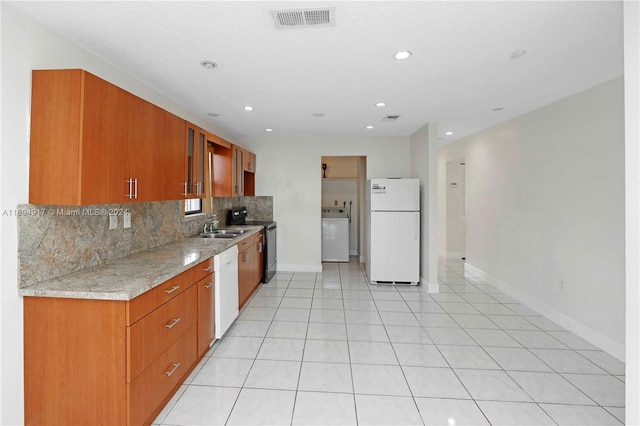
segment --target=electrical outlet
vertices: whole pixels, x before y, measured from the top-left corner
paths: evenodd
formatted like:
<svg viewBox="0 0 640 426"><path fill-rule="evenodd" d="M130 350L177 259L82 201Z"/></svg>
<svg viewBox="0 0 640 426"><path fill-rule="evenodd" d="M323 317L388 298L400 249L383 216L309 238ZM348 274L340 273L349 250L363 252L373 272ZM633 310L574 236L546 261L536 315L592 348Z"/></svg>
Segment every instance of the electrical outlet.
<svg viewBox="0 0 640 426"><path fill-rule="evenodd" d="M560 292L563 293L564 293L565 289L565 284L563 279L560 279L559 285L560 287Z"/></svg>
<svg viewBox="0 0 640 426"><path fill-rule="evenodd" d="M109 214L109 230L116 229L118 225L117 215L115 214Z"/></svg>
<svg viewBox="0 0 640 426"><path fill-rule="evenodd" d="M125 211L123 216L124 218L124 229L131 228L131 212L127 211Z"/></svg>
<svg viewBox="0 0 640 426"><path fill-rule="evenodd" d="M338 201L336 200L334 200L334 206L338 206Z"/></svg>

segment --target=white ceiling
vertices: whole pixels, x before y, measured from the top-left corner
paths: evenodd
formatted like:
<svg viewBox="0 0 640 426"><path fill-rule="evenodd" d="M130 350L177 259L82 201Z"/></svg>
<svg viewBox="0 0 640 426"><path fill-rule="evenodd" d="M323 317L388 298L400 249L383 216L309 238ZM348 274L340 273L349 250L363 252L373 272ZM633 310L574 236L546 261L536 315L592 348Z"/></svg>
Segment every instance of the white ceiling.
<svg viewBox="0 0 640 426"><path fill-rule="evenodd" d="M622 1L591 2L537 1L532 2L382 1L342 1L326 2L304 1L109 2L93 1L56 2L12 2L16 8L124 70L210 121L212 125L239 138L261 134L272 127L274 136L279 133L296 133L320 135L410 135L428 122L437 122L443 142L460 138L622 74L623 68ZM335 6L335 26L277 30L270 10ZM394 60L395 52L407 49L414 55L405 61ZM220 66L210 71L200 66L202 60L212 60ZM518 48L528 52L518 60L508 58ZM401 115L396 122L381 122L384 115ZM381 100L388 103L383 109L373 105ZM252 105L256 110L245 113L244 105ZM313 113L325 113L325 117L315 118ZM206 116L209 112L220 114L215 118Z"/></svg>

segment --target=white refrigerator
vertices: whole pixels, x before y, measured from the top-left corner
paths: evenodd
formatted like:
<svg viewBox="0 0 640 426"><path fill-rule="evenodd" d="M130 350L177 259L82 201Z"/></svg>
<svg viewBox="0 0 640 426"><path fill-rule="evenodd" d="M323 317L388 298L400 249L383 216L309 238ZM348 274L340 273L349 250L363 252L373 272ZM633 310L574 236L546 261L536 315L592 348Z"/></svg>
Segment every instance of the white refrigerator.
<svg viewBox="0 0 640 426"><path fill-rule="evenodd" d="M419 284L420 264L420 184L419 179L373 179L368 182L366 206L369 213L367 231L367 241L368 245L366 267L367 276L372 283L409 284L415 285Z"/></svg>

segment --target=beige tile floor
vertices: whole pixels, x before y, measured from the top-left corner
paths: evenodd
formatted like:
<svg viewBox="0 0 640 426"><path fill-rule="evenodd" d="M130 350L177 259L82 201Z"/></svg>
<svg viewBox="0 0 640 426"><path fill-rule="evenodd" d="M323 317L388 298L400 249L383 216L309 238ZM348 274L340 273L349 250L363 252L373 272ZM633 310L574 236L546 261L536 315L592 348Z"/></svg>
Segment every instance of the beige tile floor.
<svg viewBox="0 0 640 426"><path fill-rule="evenodd" d="M441 293L428 295L422 286L378 286L368 284L358 263L324 263L322 273L278 273L272 282L260 287L225 338L211 349L153 424L162 425L477 425L485 424L500 425L611 425L624 423L624 364L477 278L464 276L462 261L440 259L439 270Z"/></svg>

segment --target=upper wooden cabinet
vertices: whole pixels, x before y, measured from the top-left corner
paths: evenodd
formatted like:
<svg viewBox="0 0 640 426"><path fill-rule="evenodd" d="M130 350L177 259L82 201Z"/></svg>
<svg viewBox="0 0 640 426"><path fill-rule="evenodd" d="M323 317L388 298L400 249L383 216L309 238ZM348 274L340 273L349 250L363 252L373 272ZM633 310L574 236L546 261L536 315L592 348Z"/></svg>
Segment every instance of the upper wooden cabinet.
<svg viewBox="0 0 640 426"><path fill-rule="evenodd" d="M186 176L187 198L200 198L204 197L205 171L206 145L207 133L202 129L190 123L186 123L187 154L186 159Z"/></svg>
<svg viewBox="0 0 640 426"><path fill-rule="evenodd" d="M255 179L254 175L255 171L256 158L255 154L243 148L234 145L233 149L232 166L233 164L232 182L233 196L251 196L255 195L254 184Z"/></svg>
<svg viewBox="0 0 640 426"><path fill-rule="evenodd" d="M129 176L133 181L132 186L134 191L132 199L136 201L155 201L163 199L163 151L160 147L164 138L164 110L142 99L127 93L129 106L128 115L128 126Z"/></svg>
<svg viewBox="0 0 640 426"><path fill-rule="evenodd" d="M186 153L186 143L185 138L186 124L185 120L166 111L165 110L164 115L163 161L163 173L161 174L163 181L163 200L172 200L185 199L187 196L186 165L185 157Z"/></svg>
<svg viewBox="0 0 640 426"><path fill-rule="evenodd" d="M162 196L162 182L158 179L162 170L162 151L156 148L164 136L164 121L163 110L83 70L49 70L33 72L30 168L30 203L42 204L83 205L159 200Z"/></svg>
<svg viewBox="0 0 640 426"><path fill-rule="evenodd" d="M233 179L234 168L233 145L223 139L210 134L208 141L213 150L212 171L212 195L215 197L231 197L233 194Z"/></svg>
<svg viewBox="0 0 640 426"><path fill-rule="evenodd" d="M204 198L208 193L220 197L254 195L255 154L234 145L82 69L66 70L37 70L32 72L32 87L29 203L36 204L73 205L107 204L140 201L178 200L188 198ZM214 147L212 157L208 158L208 144Z"/></svg>
<svg viewBox="0 0 640 426"><path fill-rule="evenodd" d="M129 172L127 131L128 101L126 92L82 70L33 71L32 83L31 131L30 152L30 202L38 204L54 204L77 205L127 201Z"/></svg>
<svg viewBox="0 0 640 426"><path fill-rule="evenodd" d="M244 150L243 157L243 171L246 172L255 173L256 155L250 151Z"/></svg>
<svg viewBox="0 0 640 426"><path fill-rule="evenodd" d="M245 150L237 146L233 146L233 196L240 196L244 195L244 156Z"/></svg>

